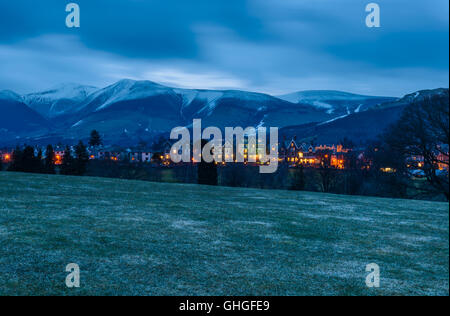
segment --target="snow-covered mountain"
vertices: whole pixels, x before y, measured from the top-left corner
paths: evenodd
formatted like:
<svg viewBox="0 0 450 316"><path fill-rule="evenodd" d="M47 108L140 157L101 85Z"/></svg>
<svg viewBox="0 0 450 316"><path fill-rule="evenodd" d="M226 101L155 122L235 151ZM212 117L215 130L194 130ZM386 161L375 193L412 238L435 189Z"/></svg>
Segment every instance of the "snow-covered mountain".
<svg viewBox="0 0 450 316"><path fill-rule="evenodd" d="M34 116L34 126L40 125L39 133L30 133L30 137L42 137L42 130L46 128L54 139L86 139L92 129L97 129L103 134L106 142L137 142L141 139L147 140L160 134L167 134L176 126L190 126L193 119L200 118L204 126L216 126L222 128L228 126L276 126L281 128L291 126L303 126L308 123L312 126L327 125L351 115L361 113L373 108L386 107L397 102L397 98L365 96L336 91L304 91L278 97L260 93L232 90L211 90L174 88L147 81L140 81L124 79L102 89L74 84L61 85L45 91L20 96L12 92L2 92L2 98L21 105L17 107L29 109L28 116ZM16 115L11 121L20 126L20 115L10 112L9 116ZM5 127L9 122L2 121L0 129Z"/></svg>
<svg viewBox="0 0 450 316"><path fill-rule="evenodd" d="M35 93L31 93L23 96L23 100L28 106L47 118L52 118L74 111L80 102L84 101L87 97L90 94L97 90L97 88L90 86L86 86L69 83L70 84L62 84L47 90Z"/></svg>
<svg viewBox="0 0 450 316"><path fill-rule="evenodd" d="M405 107L410 106L414 106L414 102L419 102L425 98L435 95L440 95L448 98L449 93L448 89L438 88L440 89L418 91L398 99L377 105L365 111L348 114L325 122L310 124L302 124L283 128L279 133L286 136L297 136L298 138L313 139L319 143L336 143L345 137L352 140L357 143L375 139L380 134L389 126L397 121L400 117Z"/></svg>
<svg viewBox="0 0 450 316"><path fill-rule="evenodd" d="M59 124L63 121L65 126L71 126L67 132L73 137L80 135L85 136L94 128L113 138L122 137L148 137L156 133L167 133L173 128L179 126L189 126L194 118L201 118L205 126L216 126L222 128L228 126L259 126L263 125L278 126L285 126L300 123L330 119L335 116L307 104L294 104L266 94L232 90L203 90L171 88L148 81L136 81L126 79L92 93L83 101L76 106L76 111L58 117Z"/></svg>
<svg viewBox="0 0 450 316"><path fill-rule="evenodd" d="M422 90L412 93L408 94L401 98L394 101L383 103L378 105L373 108L376 109L384 109L394 107L396 107L400 105L407 105L415 102L419 102L425 99L435 95L448 95L448 89L444 88L439 88L437 89L432 89Z"/></svg>
<svg viewBox="0 0 450 316"><path fill-rule="evenodd" d="M50 124L46 119L30 108L23 102L23 98L19 95L11 91L0 91L0 141L5 142L23 137L26 137L30 135L41 135L49 132Z"/></svg>
<svg viewBox="0 0 450 316"><path fill-rule="evenodd" d="M78 104L77 110L72 113L67 113L58 119L68 128L66 133L72 137L86 137L92 129L96 129L111 139L126 138L137 139L141 137L147 138L157 133L162 133L183 123L180 114L182 98L170 88L148 81L136 81L126 79L96 91L88 96L84 101Z"/></svg>
<svg viewBox="0 0 450 316"><path fill-rule="evenodd" d="M379 104L396 100L395 98L387 97L370 96L354 94L346 92L330 90L307 90L279 96L279 98L292 103L296 103L309 104L330 114L335 114L335 117L339 117L353 113L357 113L368 109Z"/></svg>

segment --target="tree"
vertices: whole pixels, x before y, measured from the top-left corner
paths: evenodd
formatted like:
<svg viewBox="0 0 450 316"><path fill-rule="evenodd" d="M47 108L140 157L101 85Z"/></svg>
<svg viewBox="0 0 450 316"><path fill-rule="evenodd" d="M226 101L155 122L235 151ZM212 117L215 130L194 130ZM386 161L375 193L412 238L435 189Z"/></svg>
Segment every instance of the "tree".
<svg viewBox="0 0 450 316"><path fill-rule="evenodd" d="M42 149L39 149L35 162L35 172L42 173L44 172L43 157Z"/></svg>
<svg viewBox="0 0 450 316"><path fill-rule="evenodd" d="M345 137L339 141L340 145L342 145L344 149L353 149L355 146L352 140L346 137Z"/></svg>
<svg viewBox="0 0 450 316"><path fill-rule="evenodd" d="M138 148L142 150L146 149L148 144L147 142L141 139L142 140L139 140L138 144Z"/></svg>
<svg viewBox="0 0 450 316"><path fill-rule="evenodd" d="M304 169L303 165L300 164L298 167L292 170L293 174L293 176L291 184L291 190L296 190L300 191L304 190L305 186L305 180Z"/></svg>
<svg viewBox="0 0 450 316"><path fill-rule="evenodd" d="M75 161L71 154L71 151L69 147L67 145L66 148L64 152L64 156L63 157L61 166L60 173L64 175L74 175L75 173Z"/></svg>
<svg viewBox="0 0 450 316"><path fill-rule="evenodd" d="M55 163L56 159L53 147L51 146L53 145L48 145L46 149L46 156L44 164L44 172L48 174L55 174Z"/></svg>
<svg viewBox="0 0 450 316"><path fill-rule="evenodd" d="M319 173L321 181L321 187L323 192L330 192L334 183L336 176L336 171L331 165L332 151L327 149L325 150L320 150L316 152L316 156L320 162Z"/></svg>
<svg viewBox="0 0 450 316"><path fill-rule="evenodd" d="M100 146L102 143L101 137L98 131L96 130L92 130L90 135L89 146L96 147L96 146Z"/></svg>
<svg viewBox="0 0 450 316"><path fill-rule="evenodd" d="M360 188L362 184L364 174L362 170L363 164L358 158L357 153L353 151L350 151L344 155L344 193L352 195L360 193ZM346 144L349 145L349 143Z"/></svg>
<svg viewBox="0 0 450 316"><path fill-rule="evenodd" d="M79 141L78 145L75 146L75 154L76 156L74 164L74 174L79 175L83 175L86 171L87 165L89 161L89 154L88 154L86 146L84 145L82 141Z"/></svg>
<svg viewBox="0 0 450 316"><path fill-rule="evenodd" d="M34 173L32 172L39 172L39 161L36 159L39 159L35 156L34 152L34 148L30 146L26 146L22 154L22 167L23 169L19 171Z"/></svg>
<svg viewBox="0 0 450 316"><path fill-rule="evenodd" d="M163 157L164 153L162 152L157 152L152 155L151 161L155 163L160 164L162 163L162 158L160 157Z"/></svg>
<svg viewBox="0 0 450 316"><path fill-rule="evenodd" d="M449 176L448 172L449 166L449 96L448 88L441 93L423 97L417 101L406 107L399 121L388 129L384 136L384 141L388 148L399 154L404 165L411 165L411 160L415 158L422 161L405 170L411 174L412 169L420 169L425 176L427 181L433 190L442 194L449 200Z"/></svg>
<svg viewBox="0 0 450 316"><path fill-rule="evenodd" d="M217 185L218 183L218 177L217 166L214 161L210 162L205 161L203 155L200 164L199 162L198 169L198 184L211 185ZM201 145L202 151L203 151L204 146L209 142L206 140L202 139ZM213 154L211 149L211 155Z"/></svg>
<svg viewBox="0 0 450 316"><path fill-rule="evenodd" d="M20 147L18 146L17 145L14 151L13 150L12 158L12 162L9 167L8 170L9 171L23 171L22 158L22 151Z"/></svg>
<svg viewBox="0 0 450 316"><path fill-rule="evenodd" d="M406 176L406 166L404 163L404 159L401 154L382 141L374 141L368 145L364 153L364 160L362 163L363 166L369 166L368 169L361 170L360 176L365 178L361 183L363 194L389 197L404 198L408 197L408 188L410 180L408 176Z"/></svg>
<svg viewBox="0 0 450 316"><path fill-rule="evenodd" d="M163 135L159 136L158 140L154 142L152 148L157 151L163 150L164 145L167 141L167 140Z"/></svg>

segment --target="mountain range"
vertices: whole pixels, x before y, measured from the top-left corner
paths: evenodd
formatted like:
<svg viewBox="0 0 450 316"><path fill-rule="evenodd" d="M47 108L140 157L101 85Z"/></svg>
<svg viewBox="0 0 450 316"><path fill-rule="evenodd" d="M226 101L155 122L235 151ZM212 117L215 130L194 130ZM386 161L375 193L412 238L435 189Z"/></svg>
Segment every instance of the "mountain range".
<svg viewBox="0 0 450 316"><path fill-rule="evenodd" d="M336 137L351 136L358 140L372 138L377 131L373 126L383 126L386 122L397 119L402 107L425 93L439 93L440 90L418 92L401 98L366 96L337 91L303 91L280 96L273 96L266 94L233 90L210 90L173 88L148 81L138 81L125 79L104 88L99 88L74 84L64 84L45 91L23 95L19 95L10 91L0 91L0 145L13 145L17 143L45 143L65 142L72 143L80 139L85 140L93 129L100 131L106 143L123 144L135 144L142 140L149 141L160 135L168 135L171 129L178 126L189 126L195 118L202 119L202 125L223 128L227 126L276 126L281 128L280 134L290 136L295 134L299 137L314 137L323 142L334 142Z"/></svg>
<svg viewBox="0 0 450 316"><path fill-rule="evenodd" d="M423 90L410 94L398 99L378 104L371 107L365 110L343 115L334 119L324 122L308 124L302 124L286 127L281 129L280 134L289 137L299 136L305 139L312 139L317 143L337 143L345 137L352 140L356 144L376 139L387 127L399 120L405 107L415 102L419 102L425 98L433 95L444 94L448 97L449 90L442 88L430 90Z"/></svg>

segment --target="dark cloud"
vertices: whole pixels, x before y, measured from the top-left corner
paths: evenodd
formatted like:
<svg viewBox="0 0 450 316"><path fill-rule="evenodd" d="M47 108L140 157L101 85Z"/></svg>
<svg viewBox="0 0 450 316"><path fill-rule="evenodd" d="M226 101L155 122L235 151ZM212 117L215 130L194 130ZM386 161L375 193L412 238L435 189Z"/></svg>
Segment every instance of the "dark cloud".
<svg viewBox="0 0 450 316"><path fill-rule="evenodd" d="M364 25L366 0L263 0L189 0L131 0L73 0L81 7L81 29L69 29L65 27L65 5L71 1L51 0L40 1L26 0L0 2L0 89L7 88L19 91L28 91L67 81L99 85L107 84L124 77L153 80L182 87L216 88L237 88L276 93L307 89L338 89L363 93L401 95L414 90L448 85L448 2L440 0L421 1L389 0L377 0L381 8L381 29L369 29Z"/></svg>

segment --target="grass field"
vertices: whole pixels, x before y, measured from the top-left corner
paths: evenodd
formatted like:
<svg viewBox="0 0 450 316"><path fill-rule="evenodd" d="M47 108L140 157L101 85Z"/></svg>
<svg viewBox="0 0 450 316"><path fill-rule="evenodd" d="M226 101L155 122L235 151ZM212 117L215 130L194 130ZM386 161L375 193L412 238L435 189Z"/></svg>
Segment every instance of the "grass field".
<svg viewBox="0 0 450 316"><path fill-rule="evenodd" d="M0 295L289 295L449 295L449 203L357 197L321 194L158 183L79 177L50 176L0 172ZM79 264L81 271L81 287L76 290L65 287L66 265L73 262ZM365 266L370 263L378 263L381 271L381 288L367 288Z"/></svg>

